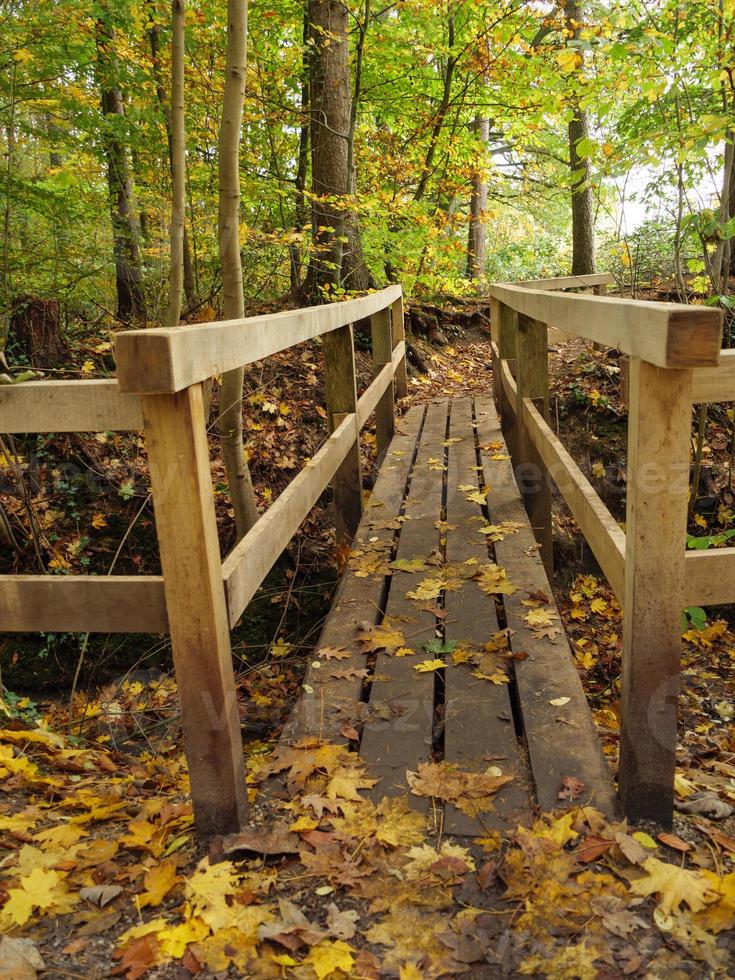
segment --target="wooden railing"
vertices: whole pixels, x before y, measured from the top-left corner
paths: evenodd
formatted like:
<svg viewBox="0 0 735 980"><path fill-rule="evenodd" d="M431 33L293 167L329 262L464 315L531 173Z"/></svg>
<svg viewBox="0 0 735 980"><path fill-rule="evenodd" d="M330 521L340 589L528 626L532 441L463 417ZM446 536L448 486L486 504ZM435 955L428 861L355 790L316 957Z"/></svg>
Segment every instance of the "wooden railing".
<svg viewBox="0 0 735 980"><path fill-rule="evenodd" d="M43 381L0 387L0 433L33 433L144 430L162 568L162 576L0 575L0 631L171 633L196 825L201 837L238 830L246 816L247 800L240 729L230 646L230 631L277 559L330 482L333 488L338 536L351 540L363 511L358 434L374 411L378 454L381 458L394 432L394 398L406 395L406 365L401 286L393 286L361 298L324 306L224 322L125 332L116 336L117 380L95 381ZM255 361L319 336L325 351L325 382L330 434L326 442L222 563L220 557L206 430L203 384L220 373ZM374 380L358 401L352 323L368 318L371 322Z"/></svg>
<svg viewBox="0 0 735 980"><path fill-rule="evenodd" d="M721 350L722 313L714 308L636 301L599 295L558 292L572 286L602 286L604 276L492 285L492 343L496 397L517 478L548 574L552 573L550 480L558 487L624 610L619 788L626 816L670 822L673 806L682 609L688 606L735 602L735 548L685 553L693 403L735 401L735 352ZM548 325L629 355L629 395L626 522L624 532L549 426Z"/></svg>

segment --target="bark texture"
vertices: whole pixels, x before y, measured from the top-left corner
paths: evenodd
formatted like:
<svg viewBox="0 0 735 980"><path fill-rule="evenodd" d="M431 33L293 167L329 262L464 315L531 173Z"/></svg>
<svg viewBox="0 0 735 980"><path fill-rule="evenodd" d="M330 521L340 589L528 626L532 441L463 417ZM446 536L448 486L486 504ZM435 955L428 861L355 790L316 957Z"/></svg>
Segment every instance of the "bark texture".
<svg viewBox="0 0 735 980"><path fill-rule="evenodd" d="M370 278L363 259L358 218L349 208L348 198L352 189L350 137L354 132L348 38L348 10L339 0L309 0L309 36L311 40L310 81L310 115L311 125L313 253L304 287L307 301L320 302L329 289L342 285L352 290L369 288Z"/></svg>
<svg viewBox="0 0 735 980"><path fill-rule="evenodd" d="M475 132L482 147L482 153L472 178L472 185L470 203L470 215L468 235L467 270L467 278L471 280L480 279L484 273L486 244L486 232L485 215L488 193L485 163L485 156L489 139L490 126L489 119L477 116L474 124Z"/></svg>
<svg viewBox="0 0 735 980"><path fill-rule="evenodd" d="M178 325L181 317L182 293L184 282L185 183L185 99L184 76L185 42L185 0L172 0L172 55L171 78L171 148L170 152L172 183L172 206L170 236L170 257L169 298L165 321L166 326L172 327Z"/></svg>
<svg viewBox="0 0 735 980"><path fill-rule="evenodd" d="M114 52L114 31L107 18L99 18L96 23L97 73L101 96L101 107L104 118L103 142L107 173L113 241L117 296L117 317L126 323L131 320L146 321L146 311L137 227L134 215L131 166L121 131L121 123L125 113L122 93L116 82L116 60Z"/></svg>
<svg viewBox="0 0 735 980"><path fill-rule="evenodd" d="M219 139L219 197L218 220L219 246L222 275L225 319L238 319L244 316L244 301L239 234L240 192L239 154L246 72L247 0L228 0L228 34L225 87ZM228 478L238 540L258 521L258 511L243 443L242 397L244 369L240 368L223 374L220 393L219 428L223 458Z"/></svg>
<svg viewBox="0 0 735 980"><path fill-rule="evenodd" d="M174 181L174 154L172 124L172 107L168 104L160 68L160 45L159 28L157 24L153 24L149 30L149 38L153 71L156 88L157 98L162 109L167 138L167 142L169 157L169 167L172 179L172 186ZM196 301L196 286L189 239L188 230L184 220L183 231L183 282L184 292L188 303L193 305ZM185 159L184 157L183 169L185 181Z"/></svg>
<svg viewBox="0 0 735 980"><path fill-rule="evenodd" d="M572 228L572 275L594 274L595 270L595 260L594 197L592 187L588 184L591 172L588 158L580 157L578 151L579 142L589 136L589 121L587 112L579 106L579 101L575 96L573 100L574 114L568 125L571 184ZM568 0L565 4L566 26L576 38L583 16L582 5L575 0Z"/></svg>

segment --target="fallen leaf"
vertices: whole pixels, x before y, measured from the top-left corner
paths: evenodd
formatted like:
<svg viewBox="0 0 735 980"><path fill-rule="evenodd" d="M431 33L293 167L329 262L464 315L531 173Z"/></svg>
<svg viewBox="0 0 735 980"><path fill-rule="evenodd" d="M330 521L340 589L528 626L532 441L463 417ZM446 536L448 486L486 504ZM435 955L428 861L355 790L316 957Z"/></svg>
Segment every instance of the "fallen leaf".
<svg viewBox="0 0 735 980"><path fill-rule="evenodd" d="M657 895L660 909L666 914L679 912L682 903L686 904L694 913L705 908L712 890L706 878L702 872L683 868L663 862L653 857L649 857L642 863L647 876L631 882L631 893L641 896Z"/></svg>
<svg viewBox="0 0 735 980"><path fill-rule="evenodd" d="M267 826L250 828L234 834L226 835L222 840L222 853L226 856L243 851L248 851L268 856L286 854L297 854L299 850L299 838L289 830L288 825L284 822L277 822Z"/></svg>
<svg viewBox="0 0 735 980"><path fill-rule="evenodd" d="M10 980L35 980L38 970L45 970L45 964L35 944L31 939L17 937L3 936L0 940L0 977Z"/></svg>
<svg viewBox="0 0 735 980"><path fill-rule="evenodd" d="M122 886L110 885L100 885L83 888L80 890L79 894L82 899L103 908L121 894L123 890Z"/></svg>

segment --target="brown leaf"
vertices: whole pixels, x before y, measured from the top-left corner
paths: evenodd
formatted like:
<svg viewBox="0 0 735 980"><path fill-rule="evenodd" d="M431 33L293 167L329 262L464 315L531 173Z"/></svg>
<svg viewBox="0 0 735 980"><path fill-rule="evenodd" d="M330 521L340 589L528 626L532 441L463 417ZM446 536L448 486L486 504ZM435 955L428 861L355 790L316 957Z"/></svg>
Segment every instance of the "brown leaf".
<svg viewBox="0 0 735 980"><path fill-rule="evenodd" d="M144 975L155 962L158 954L158 943L154 934L150 933L133 940L125 946L124 950L118 950L112 955L122 961L111 971L111 975L118 975L125 974L127 980L137 980Z"/></svg>
<svg viewBox="0 0 735 980"><path fill-rule="evenodd" d="M570 802L579 798L586 788L585 784L574 776L564 776L562 779L561 788L558 794L558 799Z"/></svg>
<svg viewBox="0 0 735 980"><path fill-rule="evenodd" d="M735 853L735 838L724 834L716 829L697 824L697 828L708 836L722 848L732 853Z"/></svg>
<svg viewBox="0 0 735 980"><path fill-rule="evenodd" d="M614 843L614 841L592 834L586 836L575 850L575 854L578 860L583 863L588 863L596 860L603 854L610 850Z"/></svg>
<svg viewBox="0 0 735 980"><path fill-rule="evenodd" d="M121 894L123 890L122 886L110 885L101 885L82 888L79 893L81 898L101 908L103 908Z"/></svg>
<svg viewBox="0 0 735 980"><path fill-rule="evenodd" d="M316 659L331 660L341 660L350 658L352 655L350 651L343 647L335 647L327 646L316 651L315 656Z"/></svg>
<svg viewBox="0 0 735 980"><path fill-rule="evenodd" d="M657 835L659 841L671 848L682 853L688 852L693 846L676 835L664 832Z"/></svg>
<svg viewBox="0 0 735 980"><path fill-rule="evenodd" d="M345 667L332 671L329 676L335 679L363 679L367 677L369 672L367 668Z"/></svg>
<svg viewBox="0 0 735 980"><path fill-rule="evenodd" d="M267 827L260 827L244 830L239 833L227 835L223 839L223 855L228 856L243 851L247 851L269 856L288 854L297 854L299 850L299 837L290 831L286 822L280 822Z"/></svg>
<svg viewBox="0 0 735 980"><path fill-rule="evenodd" d="M496 861L491 860L483 864L477 874L477 878L480 888L484 890L492 886L496 883L498 876L498 866Z"/></svg>

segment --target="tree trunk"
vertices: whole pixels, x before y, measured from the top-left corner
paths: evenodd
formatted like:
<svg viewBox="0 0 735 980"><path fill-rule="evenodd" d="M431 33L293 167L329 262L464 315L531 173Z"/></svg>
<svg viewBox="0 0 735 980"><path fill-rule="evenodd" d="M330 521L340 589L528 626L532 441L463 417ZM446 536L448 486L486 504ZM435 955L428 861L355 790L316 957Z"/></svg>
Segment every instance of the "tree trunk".
<svg viewBox="0 0 735 980"><path fill-rule="evenodd" d="M301 235L309 220L309 210L306 200L306 182L308 173L310 129L308 117L309 107L309 59L307 46L309 38L309 10L305 7L303 22L303 56L301 80L301 115L295 184L295 229ZM302 242L297 241L289 245L291 294L297 296L301 287L302 265Z"/></svg>
<svg viewBox="0 0 735 980"><path fill-rule="evenodd" d="M309 301L319 302L326 292L340 285L346 220L344 199L349 192L348 141L351 111L347 8L338 0L309 0L309 15L311 48L310 87L313 209L313 252L304 288Z"/></svg>
<svg viewBox="0 0 735 980"><path fill-rule="evenodd" d="M171 327L178 325L181 316L182 293L184 278L183 245L185 222L185 98L184 75L185 47L185 0L172 0L171 8L172 12L171 120L172 212L171 216L169 296L165 325Z"/></svg>
<svg viewBox="0 0 735 980"><path fill-rule="evenodd" d="M594 196L589 181L591 173L589 159L580 157L578 153L579 142L589 136L589 123L587 111L581 108L575 95L572 102L574 114L568 125L571 185L572 227L572 275L594 274L595 268ZM578 28L583 18L582 5L575 0L568 0L565 4L565 13L567 29L573 33L573 37L577 38Z"/></svg>
<svg viewBox="0 0 735 980"><path fill-rule="evenodd" d="M169 159L169 167L173 185L174 177L174 154L171 110L167 102L165 89L160 71L160 59L159 26L154 23L149 30L149 39L153 71L156 88L157 98L163 111L167 140ZM195 304L197 298L193 266L188 231L184 220L183 229L183 287L187 302L191 305ZM184 159L184 182L185 180L185 157Z"/></svg>
<svg viewBox="0 0 735 980"><path fill-rule="evenodd" d="M219 141L219 197L218 220L219 247L222 276L225 319L238 319L244 316L244 301L239 234L240 190L239 155L246 71L247 19L247 0L228 0L228 32L226 73ZM243 443L242 395L245 369L241 368L224 373L220 390L219 427L223 458L228 478L238 540L258 521L257 505Z"/></svg>
<svg viewBox="0 0 735 980"><path fill-rule="evenodd" d="M146 321L146 308L142 283L142 271L133 206L132 179L127 150L120 134L120 122L124 115L122 92L116 84L115 57L113 52L114 30L103 18L96 22L97 71L101 94L101 108L105 123L103 130L103 145L106 162L113 240L117 295L117 317L126 323L132 320Z"/></svg>
<svg viewBox="0 0 735 980"><path fill-rule="evenodd" d="M58 300L46 299L31 295L25 295L14 300L10 321L9 336L15 339L33 368L54 368L59 366L68 355L69 351L61 333L60 305Z"/></svg>
<svg viewBox="0 0 735 980"><path fill-rule="evenodd" d="M470 207L470 216L468 236L467 269L467 278L471 280L480 279L484 273L486 238L485 212L487 205L486 155L490 129L489 119L477 116L473 125L482 147L482 154L473 174Z"/></svg>

